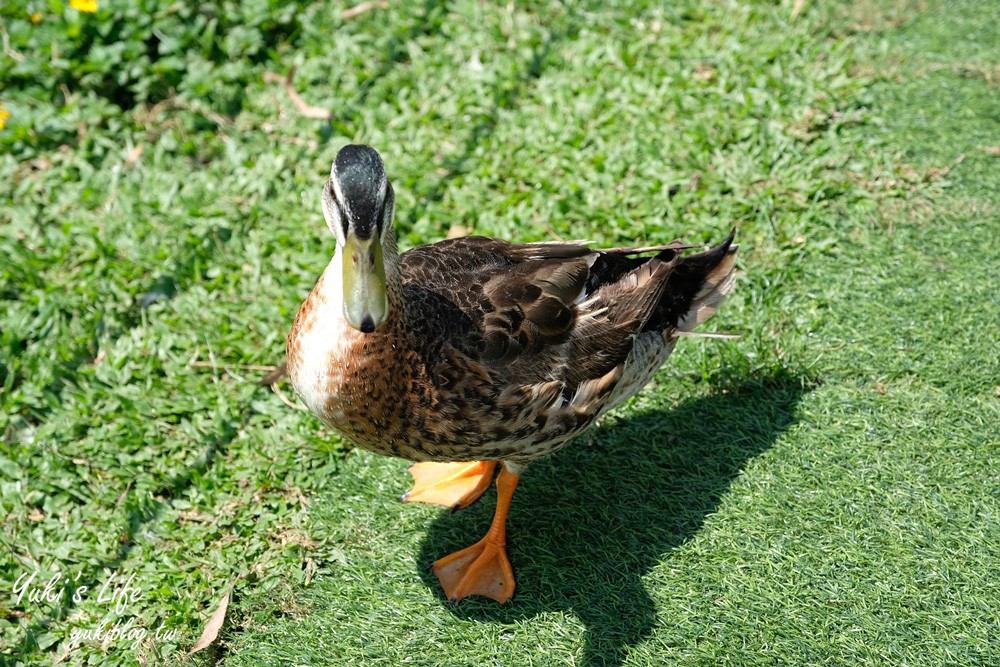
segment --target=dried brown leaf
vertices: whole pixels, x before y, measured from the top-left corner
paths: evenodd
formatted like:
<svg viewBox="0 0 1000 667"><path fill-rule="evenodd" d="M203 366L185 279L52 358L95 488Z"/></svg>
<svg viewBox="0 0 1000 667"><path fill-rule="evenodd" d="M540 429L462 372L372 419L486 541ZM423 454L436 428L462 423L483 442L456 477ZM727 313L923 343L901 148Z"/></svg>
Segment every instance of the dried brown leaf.
<svg viewBox="0 0 1000 667"><path fill-rule="evenodd" d="M293 67L285 77L273 72L265 72L263 78L266 83L279 83L283 85L287 94L301 115L304 117L317 120L329 120L333 117L330 111L323 108L310 105L301 97L294 87L293 82L295 71Z"/></svg>
<svg viewBox="0 0 1000 667"><path fill-rule="evenodd" d="M462 225L456 224L452 224L447 233L447 239L453 239L468 236L472 230Z"/></svg>
<svg viewBox="0 0 1000 667"><path fill-rule="evenodd" d="M346 21L373 9L386 9L389 5L386 0L379 1L367 1L346 9L342 11L341 18Z"/></svg>
<svg viewBox="0 0 1000 667"><path fill-rule="evenodd" d="M791 12L790 17L790 21L794 21L801 13L805 7L806 3L806 0L795 0Z"/></svg>
<svg viewBox="0 0 1000 667"><path fill-rule="evenodd" d="M232 589L230 588L221 599L218 606L208 621L204 629L202 634L190 652L192 654L197 652L209 646L217 639L219 632L224 624Z"/></svg>
<svg viewBox="0 0 1000 667"><path fill-rule="evenodd" d="M140 158L143 152L143 145L137 145L130 151L125 160L128 165L134 165Z"/></svg>

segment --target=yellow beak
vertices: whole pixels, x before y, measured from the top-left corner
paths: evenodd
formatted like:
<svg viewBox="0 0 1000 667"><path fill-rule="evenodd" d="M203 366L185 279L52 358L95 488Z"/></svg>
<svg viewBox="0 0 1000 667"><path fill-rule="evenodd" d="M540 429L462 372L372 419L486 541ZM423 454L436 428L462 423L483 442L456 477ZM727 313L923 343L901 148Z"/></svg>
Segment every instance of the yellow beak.
<svg viewBox="0 0 1000 667"><path fill-rule="evenodd" d="M383 325L387 319L389 311L383 255L380 240L374 236L369 239L360 239L352 232L348 232L344 251L343 270L344 310L345 318L352 327L364 333L371 333Z"/></svg>

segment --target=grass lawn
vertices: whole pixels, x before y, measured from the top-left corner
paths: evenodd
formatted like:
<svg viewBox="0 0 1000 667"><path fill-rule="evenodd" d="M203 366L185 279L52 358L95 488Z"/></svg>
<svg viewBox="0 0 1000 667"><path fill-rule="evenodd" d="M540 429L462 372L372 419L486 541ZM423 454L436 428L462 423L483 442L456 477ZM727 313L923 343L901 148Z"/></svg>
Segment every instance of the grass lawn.
<svg viewBox="0 0 1000 667"><path fill-rule="evenodd" d="M322 3L244 3L207 11L151 1L148 13L99 0L95 14L46 4L0 8L7 48L0 56L0 506L0 665L205 665L1000 665L1000 353L1000 39L992 0L865 0L855 3L783 2L394 3L351 16ZM735 294L707 329L743 332L740 341L685 339L649 387L578 441L526 471L510 512L509 549L520 587L505 607L479 598L448 604L427 564L479 538L490 521L495 493L463 512L397 502L409 485L404 463L353 449L256 381L280 359L291 319L334 249L319 210L319 193L336 149L351 140L378 147L395 186L400 239L405 248L444 237L453 226L515 240L581 238L614 245L717 240L737 226L743 272ZM306 119L273 76L295 69L293 86L331 119ZM223 598L229 601L224 627L209 649L187 655ZM132 636L95 638L80 633L117 624Z"/></svg>

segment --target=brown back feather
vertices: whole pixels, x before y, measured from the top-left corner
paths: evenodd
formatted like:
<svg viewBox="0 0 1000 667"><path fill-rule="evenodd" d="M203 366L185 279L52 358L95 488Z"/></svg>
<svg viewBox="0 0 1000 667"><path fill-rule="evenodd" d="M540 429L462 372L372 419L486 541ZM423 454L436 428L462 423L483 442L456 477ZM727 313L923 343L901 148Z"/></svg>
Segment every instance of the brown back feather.
<svg viewBox="0 0 1000 667"><path fill-rule="evenodd" d="M584 259L574 258L561 260L531 260L515 265L506 273L494 275L484 286L483 297L487 302L487 309L492 311L483 320L482 327L487 343L484 358L491 360L507 360L522 354L533 354L546 346L564 341L571 330L576 319L575 299L582 293L588 274L588 266Z"/></svg>
<svg viewBox="0 0 1000 667"><path fill-rule="evenodd" d="M715 308L731 287L731 238L713 250L685 257L679 252L687 246L677 243L640 250L659 252L655 257L634 257L637 249L592 250L574 243L512 244L484 237L467 237L416 248L402 255L403 275L410 294L434 295L415 304L407 302L415 338L421 339L425 350L442 350L441 345L452 347L503 376L508 383L535 383L560 379L570 391L588 381L606 376L629 357L636 336L645 331L664 331L692 325Z"/></svg>

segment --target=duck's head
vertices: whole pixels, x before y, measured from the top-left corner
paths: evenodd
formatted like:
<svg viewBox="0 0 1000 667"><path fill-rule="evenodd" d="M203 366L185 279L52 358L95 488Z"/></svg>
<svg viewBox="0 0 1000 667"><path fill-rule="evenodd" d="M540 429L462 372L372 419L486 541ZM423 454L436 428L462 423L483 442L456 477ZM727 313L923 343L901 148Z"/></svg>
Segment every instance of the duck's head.
<svg viewBox="0 0 1000 667"><path fill-rule="evenodd" d="M389 305L386 280L386 251L395 259L395 239L393 231L394 201L393 189L386 176L383 161L375 149L362 145L349 145L341 149L332 165L330 176L324 187L322 199L324 216L337 241L337 252L341 255L344 317L352 327L364 333L371 333L384 324L389 314Z"/></svg>

